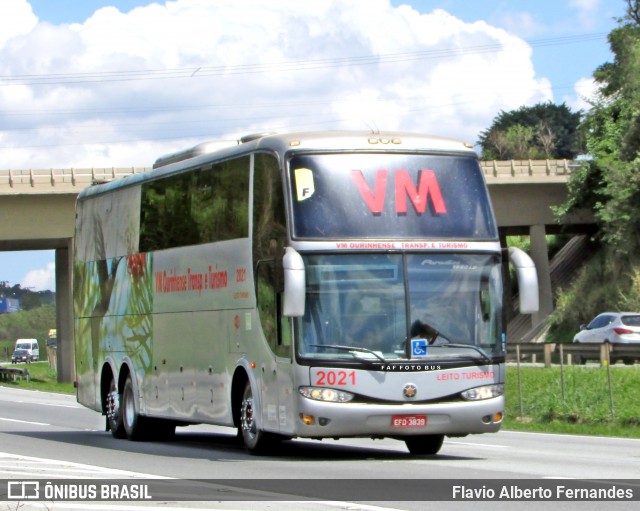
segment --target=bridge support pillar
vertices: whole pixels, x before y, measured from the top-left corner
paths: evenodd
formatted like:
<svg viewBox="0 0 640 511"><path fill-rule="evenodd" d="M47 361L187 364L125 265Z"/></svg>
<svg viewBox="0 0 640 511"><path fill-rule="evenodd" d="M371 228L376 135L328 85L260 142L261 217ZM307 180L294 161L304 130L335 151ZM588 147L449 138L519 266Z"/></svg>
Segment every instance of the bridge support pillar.
<svg viewBox="0 0 640 511"><path fill-rule="evenodd" d="M68 238L66 247L56 249L55 254L56 276L56 297L57 363L58 382L72 383L75 379L74 348L73 308L72 291L72 240Z"/></svg>
<svg viewBox="0 0 640 511"><path fill-rule="evenodd" d="M534 261L536 266L539 286L539 312L532 315L532 327L536 326L549 316L554 311L553 298L548 251L548 246L546 236L546 230L544 225L535 225L530 227L531 256Z"/></svg>

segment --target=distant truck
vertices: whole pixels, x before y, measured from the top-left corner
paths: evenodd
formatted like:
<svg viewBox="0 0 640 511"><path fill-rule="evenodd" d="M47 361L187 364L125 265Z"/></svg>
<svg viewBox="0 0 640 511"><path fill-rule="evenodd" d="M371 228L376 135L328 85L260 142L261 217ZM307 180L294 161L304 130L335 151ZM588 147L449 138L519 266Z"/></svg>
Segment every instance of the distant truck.
<svg viewBox="0 0 640 511"><path fill-rule="evenodd" d="M11 313L16 312L20 310L20 300L16 298L4 297L0 297L0 313Z"/></svg>
<svg viewBox="0 0 640 511"><path fill-rule="evenodd" d="M48 332L47 340L46 345L47 343L47 347L56 348L57 346L57 330L55 329L50 329Z"/></svg>

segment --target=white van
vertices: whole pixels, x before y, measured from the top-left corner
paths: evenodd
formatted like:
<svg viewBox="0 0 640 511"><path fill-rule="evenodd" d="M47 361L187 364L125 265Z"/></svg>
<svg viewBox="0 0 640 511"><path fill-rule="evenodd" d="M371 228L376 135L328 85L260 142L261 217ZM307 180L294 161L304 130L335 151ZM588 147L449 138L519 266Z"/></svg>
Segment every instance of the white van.
<svg viewBox="0 0 640 511"><path fill-rule="evenodd" d="M30 361L39 361L39 347L37 339L18 339L15 346L15 350L27 350Z"/></svg>

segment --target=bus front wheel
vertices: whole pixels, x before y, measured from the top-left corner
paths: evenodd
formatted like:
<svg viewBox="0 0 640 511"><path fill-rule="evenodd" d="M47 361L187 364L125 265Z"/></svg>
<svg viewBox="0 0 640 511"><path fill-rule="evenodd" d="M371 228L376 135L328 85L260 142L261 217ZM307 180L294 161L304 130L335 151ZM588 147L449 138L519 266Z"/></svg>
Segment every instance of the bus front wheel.
<svg viewBox="0 0 640 511"><path fill-rule="evenodd" d="M256 418L259 413L254 400L251 384L247 381L244 391L240 407L240 434L245 446L250 453L261 454L268 451L271 442L270 435L258 428Z"/></svg>
<svg viewBox="0 0 640 511"><path fill-rule="evenodd" d="M424 435L410 436L405 438L405 443L410 453L414 455L434 455L438 453L443 444L444 439L444 435L437 435Z"/></svg>

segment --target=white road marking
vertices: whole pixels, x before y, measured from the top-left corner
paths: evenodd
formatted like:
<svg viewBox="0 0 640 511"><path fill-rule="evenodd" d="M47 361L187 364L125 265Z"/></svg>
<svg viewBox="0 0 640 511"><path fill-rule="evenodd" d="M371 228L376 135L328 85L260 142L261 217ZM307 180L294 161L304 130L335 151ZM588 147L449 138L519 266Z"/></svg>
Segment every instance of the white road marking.
<svg viewBox="0 0 640 511"><path fill-rule="evenodd" d="M150 474L103 467L59 460L27 456L13 454L0 452L0 466L5 462L9 462L13 468L20 471L25 469L25 467L36 468L44 472L50 470L48 477L56 476L60 474L62 470L70 473L70 478L103 478L106 476L118 476L135 478L154 479L172 479L167 477Z"/></svg>
<svg viewBox="0 0 640 511"><path fill-rule="evenodd" d="M68 408L72 408L76 409L79 408L83 408L82 406L78 405L54 404L56 403L35 402L31 401L12 401L13 403L28 404L32 404L40 406L59 407Z"/></svg>
<svg viewBox="0 0 640 511"><path fill-rule="evenodd" d="M12 422L26 424L36 425L47 426L51 426L51 424L32 421L21 420L5 418L0 417L0 421Z"/></svg>
<svg viewBox="0 0 640 511"><path fill-rule="evenodd" d="M69 408L80 409L85 408L78 403L74 401L68 400L71 401L67 404L63 403L53 403L45 401L32 400L0 399L0 401L5 401L13 403L42 406L57 407Z"/></svg>

